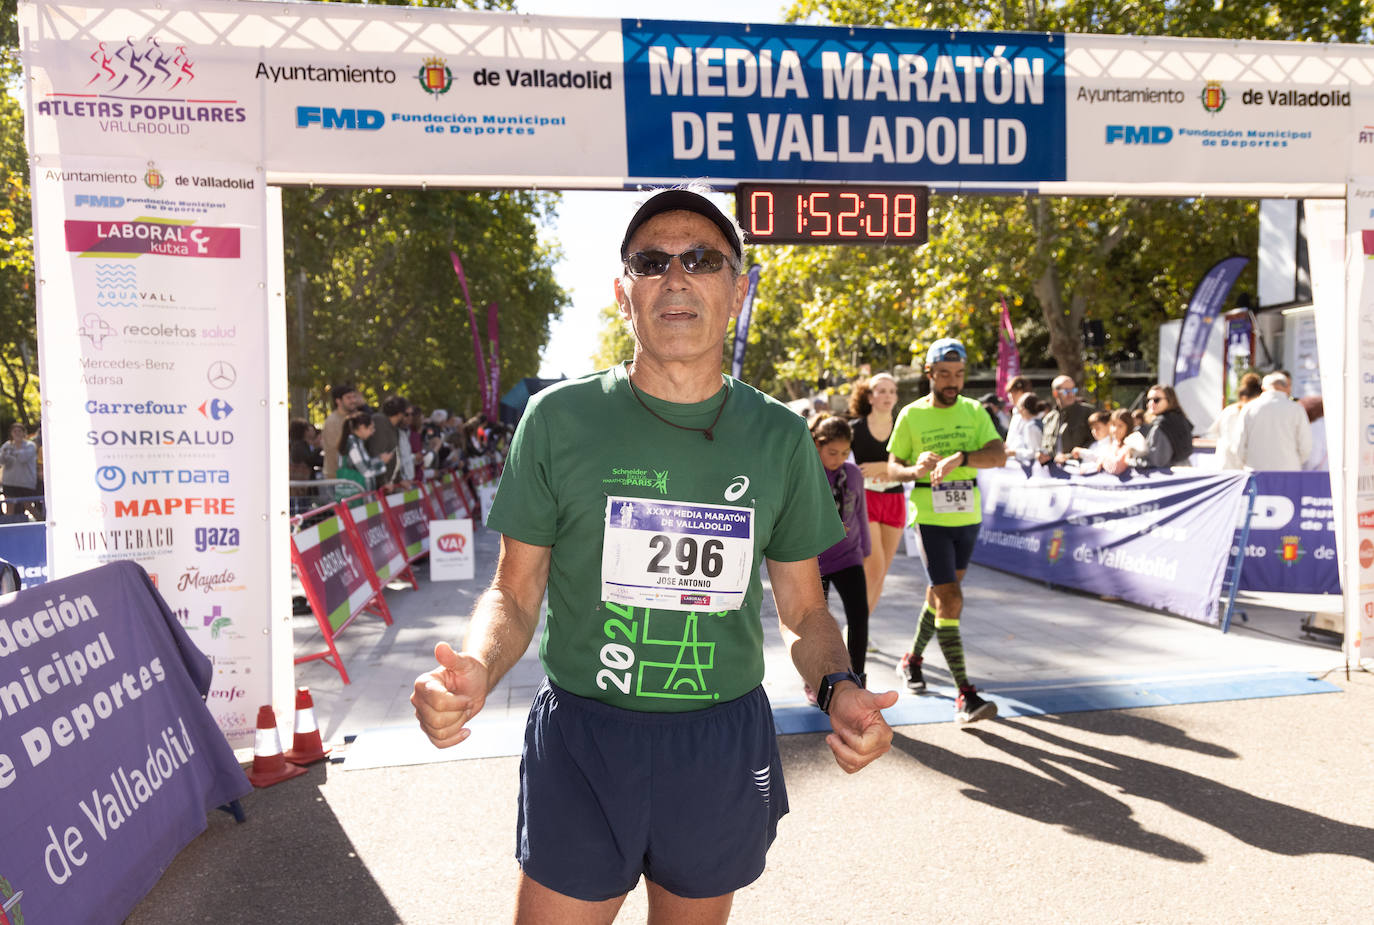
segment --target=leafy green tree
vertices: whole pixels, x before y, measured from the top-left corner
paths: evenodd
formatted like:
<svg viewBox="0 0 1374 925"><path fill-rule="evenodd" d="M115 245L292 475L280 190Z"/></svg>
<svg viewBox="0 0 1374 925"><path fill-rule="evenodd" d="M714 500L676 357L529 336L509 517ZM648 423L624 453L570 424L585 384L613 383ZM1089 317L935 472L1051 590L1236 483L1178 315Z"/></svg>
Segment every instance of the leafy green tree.
<svg viewBox="0 0 1374 925"><path fill-rule="evenodd" d="M553 215L557 194L508 191L345 189L295 189L284 194L289 361L294 413L301 414L309 400L323 404L325 389L331 382L355 381L366 396L377 398L397 391L423 407L461 408L466 415L478 411L478 380L469 314L448 254L457 252L464 268L485 356L487 304L498 303L501 380L506 384L536 373L551 318L569 301L552 274L556 252L539 244L536 223Z"/></svg>
<svg viewBox="0 0 1374 925"><path fill-rule="evenodd" d="M39 400L37 378L36 310L33 283L34 259L29 190L29 177L22 105L13 93L0 93L0 419L17 419L34 429L39 419ZM3 52L0 56L0 80L6 88L14 86L19 74L16 4L10 3L0 18L0 41Z"/></svg>
<svg viewBox="0 0 1374 925"><path fill-rule="evenodd" d="M634 346L634 338L629 326L622 317L617 304L612 303L598 312L599 331L597 347L591 358L593 369L604 369L624 362L633 358Z"/></svg>
<svg viewBox="0 0 1374 925"><path fill-rule="evenodd" d="M997 317L1003 297L1011 304L1024 362L1045 355L1076 380L1099 386L1110 368L1102 359L1086 366L1080 328L1085 319L1102 320L1115 356L1152 359L1159 323L1184 313L1193 286L1213 261L1232 253L1253 254L1257 237L1256 206L1250 201L1043 198L932 196L929 245L919 251L897 248L762 248L756 258L766 265L746 367L747 377L773 392L794 392L816 380L852 376L862 364L890 369L944 334L958 333L966 339L974 364L986 365L995 357ZM1052 30L1066 32L1353 41L1367 35L1374 12L1355 0L1322 3L1108 2L1093 0L1003 2L931 0L798 0L786 14L790 21L923 28ZM1253 265L1237 289L1254 288Z"/></svg>

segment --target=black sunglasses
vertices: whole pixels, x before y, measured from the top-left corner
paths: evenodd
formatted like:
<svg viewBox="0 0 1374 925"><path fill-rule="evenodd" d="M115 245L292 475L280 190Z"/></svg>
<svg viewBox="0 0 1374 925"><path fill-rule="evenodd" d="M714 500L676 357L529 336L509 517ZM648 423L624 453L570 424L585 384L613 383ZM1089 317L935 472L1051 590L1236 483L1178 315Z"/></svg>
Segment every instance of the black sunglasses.
<svg viewBox="0 0 1374 925"><path fill-rule="evenodd" d="M632 277L653 277L665 274L674 258L678 258L684 271L689 274L708 274L718 272L729 260L725 254L713 248L699 247L676 254L669 254L660 250L652 250L632 253L625 257L623 262L626 270Z"/></svg>

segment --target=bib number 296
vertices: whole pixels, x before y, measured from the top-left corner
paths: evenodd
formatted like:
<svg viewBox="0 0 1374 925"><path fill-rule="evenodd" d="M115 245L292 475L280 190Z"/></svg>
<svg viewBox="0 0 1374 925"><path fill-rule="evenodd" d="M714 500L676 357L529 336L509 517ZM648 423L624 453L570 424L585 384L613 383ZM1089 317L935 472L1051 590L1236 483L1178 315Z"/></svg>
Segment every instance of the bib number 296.
<svg viewBox="0 0 1374 925"><path fill-rule="evenodd" d="M675 564L672 568L678 575L687 576L697 574L698 560L700 556L700 574L710 579L720 576L724 566L723 552L724 543L717 539L705 539L699 546L696 538L689 536L679 537L675 545L669 535L657 534L650 539L649 545L655 552L648 566L648 572L667 574L671 568L665 561L671 554L675 559Z"/></svg>

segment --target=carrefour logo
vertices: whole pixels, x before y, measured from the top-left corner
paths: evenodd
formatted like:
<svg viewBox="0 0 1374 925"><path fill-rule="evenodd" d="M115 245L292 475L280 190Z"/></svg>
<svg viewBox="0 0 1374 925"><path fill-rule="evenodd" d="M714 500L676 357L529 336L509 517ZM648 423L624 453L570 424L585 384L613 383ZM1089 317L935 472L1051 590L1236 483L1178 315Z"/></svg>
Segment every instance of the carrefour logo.
<svg viewBox="0 0 1374 925"><path fill-rule="evenodd" d="M1147 126L1107 125L1106 130L1106 144L1120 143L1128 145L1159 145L1169 143L1173 137L1173 129L1167 126Z"/></svg>
<svg viewBox="0 0 1374 925"><path fill-rule="evenodd" d="M218 398L202 402L197 409L204 417L217 421L228 417L234 410L228 402Z"/></svg>
<svg viewBox="0 0 1374 925"><path fill-rule="evenodd" d="M316 125L323 129L333 129L375 131L380 129L386 120L382 111L367 109L335 109L330 107L298 106L296 110L296 126L301 129Z"/></svg>

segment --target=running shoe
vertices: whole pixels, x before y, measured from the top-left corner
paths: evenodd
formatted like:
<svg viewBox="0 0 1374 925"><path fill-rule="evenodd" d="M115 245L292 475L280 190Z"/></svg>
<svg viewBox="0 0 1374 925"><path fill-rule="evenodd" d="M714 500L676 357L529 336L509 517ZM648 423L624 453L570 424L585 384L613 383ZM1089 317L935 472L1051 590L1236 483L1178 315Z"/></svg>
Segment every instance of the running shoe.
<svg viewBox="0 0 1374 925"><path fill-rule="evenodd" d="M903 654L899 667L899 671L908 689L914 693L922 693L927 689L922 670L923 658L913 657L911 651Z"/></svg>
<svg viewBox="0 0 1374 925"><path fill-rule="evenodd" d="M996 717L998 710L997 705L993 702L987 701L978 695L975 688L971 686L966 688L961 688L956 700L956 722L961 723L968 723Z"/></svg>

